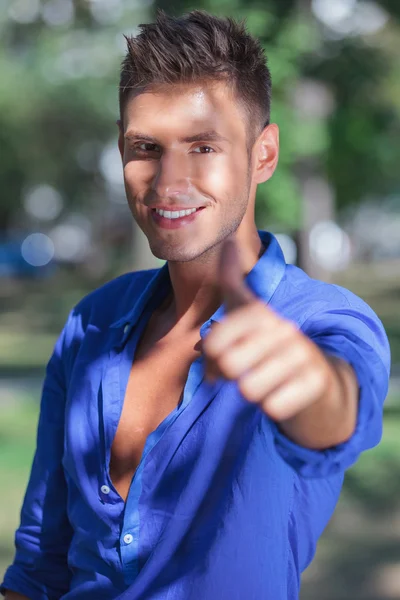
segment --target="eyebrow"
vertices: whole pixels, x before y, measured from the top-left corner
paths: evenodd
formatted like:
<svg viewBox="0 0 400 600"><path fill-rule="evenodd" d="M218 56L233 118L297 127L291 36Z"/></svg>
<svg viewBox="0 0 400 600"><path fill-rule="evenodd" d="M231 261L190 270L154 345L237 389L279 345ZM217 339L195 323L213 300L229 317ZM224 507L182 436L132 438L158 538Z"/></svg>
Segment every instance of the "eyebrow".
<svg viewBox="0 0 400 600"><path fill-rule="evenodd" d="M214 130L208 130L191 136L184 137L179 140L182 143L190 143L204 141L204 142L221 141L229 141Z"/></svg>
<svg viewBox="0 0 400 600"><path fill-rule="evenodd" d="M178 139L179 143L185 143L202 142L200 141L208 142L229 141L228 139L222 136L214 130L208 130L191 136L187 136ZM161 144L157 138L144 134L143 134L138 131L129 131L124 136L127 141L135 141L140 140L156 144Z"/></svg>

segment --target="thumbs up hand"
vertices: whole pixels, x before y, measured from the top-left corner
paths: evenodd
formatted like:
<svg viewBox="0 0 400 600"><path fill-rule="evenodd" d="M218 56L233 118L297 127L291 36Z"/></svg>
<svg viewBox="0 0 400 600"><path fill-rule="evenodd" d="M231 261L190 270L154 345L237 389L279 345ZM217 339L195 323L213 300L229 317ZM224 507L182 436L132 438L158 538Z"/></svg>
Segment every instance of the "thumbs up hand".
<svg viewBox="0 0 400 600"><path fill-rule="evenodd" d="M223 247L220 265L219 281L227 314L222 322L215 324L204 341L203 348L207 364L206 375L209 379L219 375L230 380L236 380L240 391L244 398L256 404L271 418L276 421L290 420L300 414L306 414L309 407L318 404L320 400L330 398L342 390L335 366L311 340L299 331L293 323L282 318L256 297L245 284L240 266L237 248L234 240L228 240ZM307 436L300 436L300 441L307 441ZM309 425L302 423L302 428Z"/></svg>

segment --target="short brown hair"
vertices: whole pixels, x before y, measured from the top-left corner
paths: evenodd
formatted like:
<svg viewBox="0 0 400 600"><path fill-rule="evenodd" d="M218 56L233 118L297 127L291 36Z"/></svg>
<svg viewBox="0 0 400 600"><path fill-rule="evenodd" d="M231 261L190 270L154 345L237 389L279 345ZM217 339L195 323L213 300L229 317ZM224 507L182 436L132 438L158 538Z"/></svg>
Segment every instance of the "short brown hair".
<svg viewBox="0 0 400 600"><path fill-rule="evenodd" d="M168 16L162 11L158 11L155 23L139 25L140 32L137 36L127 37L127 53L122 63L119 92L119 99L121 119L125 105L132 91L141 92L158 85L196 82L201 81L226 80L232 84L239 100L245 108L250 118L250 122L260 131L270 122L271 78L265 54L260 42L249 34L243 21L238 22L230 18L220 18L203 11L196 10L179 17Z"/></svg>

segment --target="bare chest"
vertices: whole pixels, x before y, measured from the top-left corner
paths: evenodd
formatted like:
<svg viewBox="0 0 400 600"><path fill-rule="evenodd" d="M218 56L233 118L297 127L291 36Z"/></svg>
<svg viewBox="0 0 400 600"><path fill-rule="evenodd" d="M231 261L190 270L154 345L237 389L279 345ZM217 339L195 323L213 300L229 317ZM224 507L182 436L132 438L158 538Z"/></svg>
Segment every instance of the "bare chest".
<svg viewBox="0 0 400 600"><path fill-rule="evenodd" d="M111 450L110 475L114 485L121 497L126 500L132 478L141 459L146 439L158 426L177 406L182 396L190 365L199 355L199 351L195 349L196 341L186 339L170 341L164 339L154 344L149 348L145 339L139 346L131 369L120 419Z"/></svg>

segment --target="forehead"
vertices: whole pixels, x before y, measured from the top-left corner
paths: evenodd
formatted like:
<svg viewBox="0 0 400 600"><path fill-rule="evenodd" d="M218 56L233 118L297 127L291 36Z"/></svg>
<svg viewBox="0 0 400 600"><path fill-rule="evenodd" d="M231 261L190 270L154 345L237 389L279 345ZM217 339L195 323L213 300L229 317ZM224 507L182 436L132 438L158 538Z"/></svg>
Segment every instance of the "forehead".
<svg viewBox="0 0 400 600"><path fill-rule="evenodd" d="M245 112L235 96L230 86L223 82L212 82L214 83L165 85L147 90L128 99L124 111L124 130L139 129L145 133L156 135L157 132L179 136L202 131L214 130L229 139L245 138L247 125Z"/></svg>

